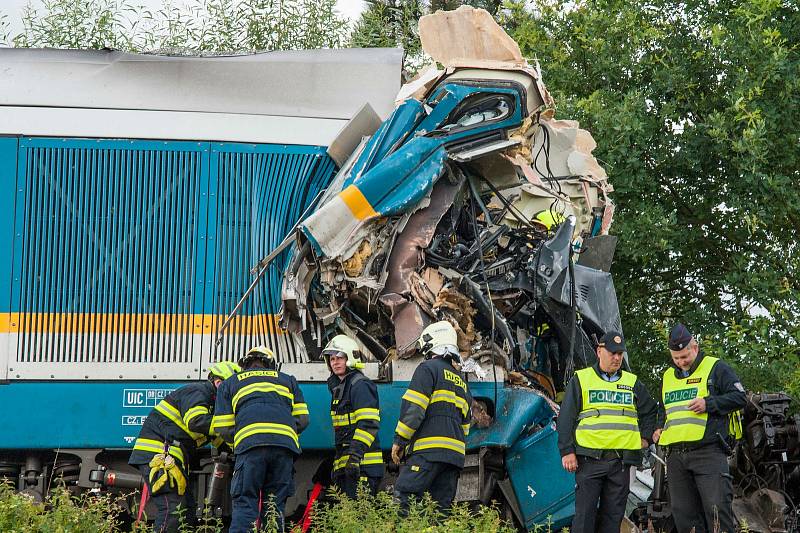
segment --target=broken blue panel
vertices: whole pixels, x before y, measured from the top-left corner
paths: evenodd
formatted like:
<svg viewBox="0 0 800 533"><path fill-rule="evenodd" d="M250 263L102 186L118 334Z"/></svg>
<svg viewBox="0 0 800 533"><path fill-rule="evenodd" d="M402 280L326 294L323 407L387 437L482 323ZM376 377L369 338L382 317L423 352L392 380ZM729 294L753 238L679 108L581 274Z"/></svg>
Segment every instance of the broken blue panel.
<svg viewBox="0 0 800 533"><path fill-rule="evenodd" d="M447 156L441 139L418 137L409 141L361 178L355 184L376 212L383 216L401 214L415 206L427 195L442 172L444 163Z"/></svg>
<svg viewBox="0 0 800 533"><path fill-rule="evenodd" d="M523 118L520 91L514 88L474 86L454 83L445 85L436 91L430 102L433 107L429 115L423 118L424 108L420 102L410 99L401 104L367 144L344 183L342 190L299 225L317 256L334 256L347 250L347 240L365 221L381 216L393 216L403 214L418 205L430 192L443 171L447 155L445 145L467 138L472 139L520 126Z"/></svg>
<svg viewBox="0 0 800 533"><path fill-rule="evenodd" d="M419 120L423 113L422 103L412 99L406 100L382 125L370 141L345 182L343 189L352 184L358 188L375 213L383 216L397 214L416 205L430 190L440 174L445 155L442 146L454 139L517 126L522 121L519 91L511 88L489 88L455 84L448 84L434 92L435 106L427 117ZM457 120L461 116L480 115L481 111L474 111L468 104L464 110L458 109L461 104L476 95L480 97L498 95L498 100L506 103L505 114L494 120L488 119L470 126L448 121ZM423 136L422 132L436 130L442 133L434 136ZM416 126L417 135L407 138L408 130ZM441 127L452 127L452 134L447 130L437 130ZM490 114L491 108L484 113Z"/></svg>
<svg viewBox="0 0 800 533"><path fill-rule="evenodd" d="M423 103L413 99L408 99L397 107L387 120L383 122L377 131L370 139L344 182L344 187L350 185L363 174L367 172L380 162L400 144L404 141L409 133L424 115Z"/></svg>
<svg viewBox="0 0 800 533"><path fill-rule="evenodd" d="M343 238L352 234L364 221L377 216L389 216L401 214L413 208L429 193L441 174L447 157L443 139L419 137L412 140L396 151L318 209L300 224L300 229L308 239L317 256L330 256L339 253L344 242Z"/></svg>

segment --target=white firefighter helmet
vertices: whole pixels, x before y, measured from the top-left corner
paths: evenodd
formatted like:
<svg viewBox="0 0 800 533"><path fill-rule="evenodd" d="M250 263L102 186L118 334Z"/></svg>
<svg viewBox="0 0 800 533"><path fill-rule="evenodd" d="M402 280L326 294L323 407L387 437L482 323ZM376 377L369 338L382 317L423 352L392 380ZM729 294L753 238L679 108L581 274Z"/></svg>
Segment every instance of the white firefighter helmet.
<svg viewBox="0 0 800 533"><path fill-rule="evenodd" d="M323 349L322 354L330 368L330 358L333 356L345 356L347 359L347 367L352 369L355 368L363 368L362 355L357 342L347 335L340 334L334 337Z"/></svg>
<svg viewBox="0 0 800 533"><path fill-rule="evenodd" d="M429 325L423 331L418 341L418 345L421 353L427 357L435 355L442 356L448 354L459 356L457 344L457 333L454 327L448 321L440 321Z"/></svg>

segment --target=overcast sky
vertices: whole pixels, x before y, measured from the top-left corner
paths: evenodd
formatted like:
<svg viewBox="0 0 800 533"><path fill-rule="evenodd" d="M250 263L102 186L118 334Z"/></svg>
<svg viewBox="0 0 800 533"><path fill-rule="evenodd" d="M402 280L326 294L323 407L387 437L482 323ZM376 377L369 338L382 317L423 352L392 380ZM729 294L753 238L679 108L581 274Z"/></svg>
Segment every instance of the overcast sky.
<svg viewBox="0 0 800 533"><path fill-rule="evenodd" d="M40 0L0 0L0 14L6 14L11 27L11 35L18 33L22 29L21 20L22 9L31 1L36 5L41 5ZM337 0L337 8L341 14L351 19L355 18L360 14L364 7L364 0ZM156 10L162 6L164 0L130 0L128 3L132 5L142 5L151 10ZM172 0L172 4L178 6L186 4L186 0ZM194 2L187 2L191 4Z"/></svg>

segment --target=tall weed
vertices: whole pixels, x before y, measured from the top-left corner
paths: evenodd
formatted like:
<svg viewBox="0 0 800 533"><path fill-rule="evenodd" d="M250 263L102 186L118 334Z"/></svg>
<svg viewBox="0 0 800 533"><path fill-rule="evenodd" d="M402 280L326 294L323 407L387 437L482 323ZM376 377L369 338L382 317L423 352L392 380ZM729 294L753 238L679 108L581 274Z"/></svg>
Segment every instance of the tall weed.
<svg viewBox="0 0 800 533"><path fill-rule="evenodd" d="M501 520L496 509L490 507L470 508L466 505L456 505L450 514L444 515L438 512L433 501L427 496L421 501L412 503L407 517L400 517L398 505L388 493L382 492L375 497L362 492L357 500L352 500L338 493L331 493L330 501L316 505L310 531L317 533L510 533L517 531ZM76 498L63 488L56 489L44 503L37 503L27 496L17 493L8 485L0 484L0 531L4 533L119 533L130 530L119 521L120 510L112 496L85 495ZM200 520L199 527L190 529L194 533L223 533L222 521L209 515ZM264 524L263 533L275 533L277 529L276 517L272 516ZM148 531L146 525L140 524L133 529L135 533ZM190 530L181 516L181 533L188 533ZM291 533L300 533L300 525L294 525Z"/></svg>
<svg viewBox="0 0 800 533"><path fill-rule="evenodd" d="M400 517L398 505L388 493L382 492L375 496L360 492L358 500L352 500L337 493L333 493L333 502L321 504L314 514L311 531L322 533L422 533L513 533L515 529L501 520L496 509L489 507L481 507L476 510L471 509L465 504L454 505L451 513L445 516L438 511L434 502L427 496L421 501L412 503L407 518Z"/></svg>
<svg viewBox="0 0 800 533"><path fill-rule="evenodd" d="M5 484L0 484L0 532L9 533L118 533L118 509L110 497L89 495L73 498L66 489L57 488L44 503L37 503L27 496L16 493L11 487Z"/></svg>

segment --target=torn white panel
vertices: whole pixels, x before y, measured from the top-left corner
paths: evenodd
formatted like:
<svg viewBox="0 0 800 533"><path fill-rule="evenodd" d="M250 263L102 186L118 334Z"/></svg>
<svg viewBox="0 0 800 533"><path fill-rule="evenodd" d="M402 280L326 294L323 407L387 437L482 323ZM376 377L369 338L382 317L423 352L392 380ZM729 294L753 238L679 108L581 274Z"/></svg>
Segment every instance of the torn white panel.
<svg viewBox="0 0 800 533"><path fill-rule="evenodd" d="M532 140L531 154L539 154L543 145L549 149L549 167L554 177L581 176L590 177L595 180L603 180L607 178L606 172L592 155L592 151L596 148L596 143L589 132L580 128L578 121L566 120L543 120ZM534 161L533 169L543 178L548 178L545 165Z"/></svg>
<svg viewBox="0 0 800 533"><path fill-rule="evenodd" d="M418 76L402 86L395 99L395 105L398 105L409 98L414 98L421 101L424 99L430 89L437 84L440 79L445 75L445 71L437 69L435 66L429 66L427 69L418 74Z"/></svg>
<svg viewBox="0 0 800 533"><path fill-rule="evenodd" d="M454 11L438 11L434 14L421 17L419 21L419 32L423 49L436 61L446 66L457 64L474 64L476 60L488 60L512 63L519 66L526 64L518 45L498 24L486 10L473 8L469 6L462 6Z"/></svg>

